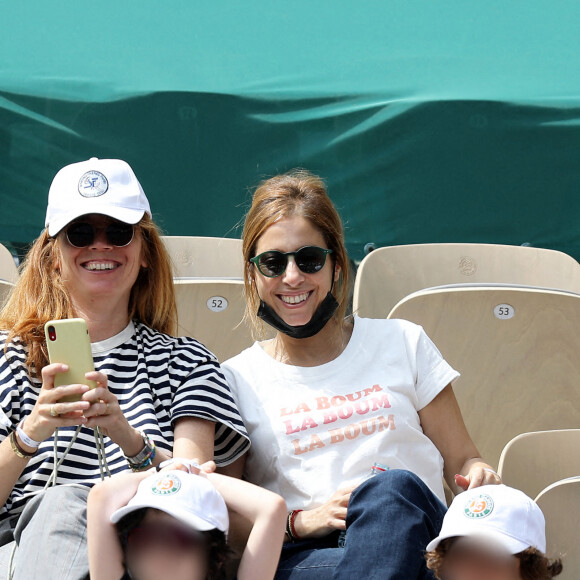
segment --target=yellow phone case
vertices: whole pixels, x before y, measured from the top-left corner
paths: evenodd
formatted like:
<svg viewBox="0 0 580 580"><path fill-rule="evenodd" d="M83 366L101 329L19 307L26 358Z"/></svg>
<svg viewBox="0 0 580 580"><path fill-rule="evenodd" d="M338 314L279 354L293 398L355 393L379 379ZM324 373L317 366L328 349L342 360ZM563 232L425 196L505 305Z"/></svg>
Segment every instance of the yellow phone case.
<svg viewBox="0 0 580 580"><path fill-rule="evenodd" d="M85 373L95 371L87 325L84 319L77 318L75 319L53 320L45 323L45 334L50 363L61 363L69 366L69 371L57 374L54 383L55 387L73 384L87 384L91 388L96 388L97 382L85 379ZM64 403L81 400L77 394L61 398Z"/></svg>

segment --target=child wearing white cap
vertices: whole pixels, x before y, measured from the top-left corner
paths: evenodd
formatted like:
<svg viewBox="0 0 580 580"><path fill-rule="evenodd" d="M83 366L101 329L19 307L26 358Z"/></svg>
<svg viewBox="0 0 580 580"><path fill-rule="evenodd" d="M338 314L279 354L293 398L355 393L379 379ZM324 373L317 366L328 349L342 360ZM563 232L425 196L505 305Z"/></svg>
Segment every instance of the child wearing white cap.
<svg viewBox="0 0 580 580"><path fill-rule="evenodd" d="M225 578L225 563L231 552L225 540L229 525L228 508L250 522L252 527L238 570L238 580L267 580L273 578L281 551L286 513L286 504L279 495L240 480L202 470L216 467L211 461L201 468L187 460L168 460L169 467L161 472L120 475L95 486L89 495L87 516L90 572L91 580L213 580Z"/></svg>
<svg viewBox="0 0 580 580"><path fill-rule="evenodd" d="M427 545L427 564L439 580L548 580L560 574L562 567L560 560L550 561L546 556L545 519L539 507L522 492L504 485L491 485L469 490L456 496L445 516L439 536Z"/></svg>

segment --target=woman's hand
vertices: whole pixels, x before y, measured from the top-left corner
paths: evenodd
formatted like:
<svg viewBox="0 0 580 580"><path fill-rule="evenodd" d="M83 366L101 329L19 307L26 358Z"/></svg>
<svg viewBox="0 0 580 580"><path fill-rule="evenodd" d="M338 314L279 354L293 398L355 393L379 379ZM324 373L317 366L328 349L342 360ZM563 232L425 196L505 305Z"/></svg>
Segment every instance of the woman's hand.
<svg viewBox="0 0 580 580"><path fill-rule="evenodd" d="M488 465L480 461L477 461L470 464L470 466L468 461L466 464L468 472L466 476L459 474L455 474L455 482L457 486L464 490L472 489L484 485L502 484L500 476Z"/></svg>
<svg viewBox="0 0 580 580"><path fill-rule="evenodd" d="M297 535L301 538L319 538L327 535L335 530L346 530L346 519L348 504L352 493L358 485L352 485L343 487L333 494L329 500L318 508L297 513L294 523Z"/></svg>
<svg viewBox="0 0 580 580"><path fill-rule="evenodd" d="M88 385L76 384L58 387L53 386L56 374L67 372L70 368L65 364L56 363L48 365L42 369L42 386L36 403L30 414L25 418L23 429L28 436L34 440L41 442L50 437L58 427L73 426L87 423L86 413L90 407L90 403L82 399L76 402L65 402L60 400L64 397L72 395L83 396L89 389Z"/></svg>
<svg viewBox="0 0 580 580"><path fill-rule="evenodd" d="M108 376L98 370L85 374L86 379L97 382L97 387L86 391L83 395L83 401L89 403L89 407L85 412L86 426L90 428L100 427L101 431L119 446L127 456L131 457L137 455L143 447L143 439L137 430L130 425L124 415L117 398L108 388Z"/></svg>
<svg viewBox="0 0 580 580"><path fill-rule="evenodd" d="M180 470L189 473L196 475L206 476L207 474L215 472L216 468L216 465L214 461L208 461L200 465L198 458L190 459L176 457L178 458L172 458L165 461L159 465L160 471Z"/></svg>

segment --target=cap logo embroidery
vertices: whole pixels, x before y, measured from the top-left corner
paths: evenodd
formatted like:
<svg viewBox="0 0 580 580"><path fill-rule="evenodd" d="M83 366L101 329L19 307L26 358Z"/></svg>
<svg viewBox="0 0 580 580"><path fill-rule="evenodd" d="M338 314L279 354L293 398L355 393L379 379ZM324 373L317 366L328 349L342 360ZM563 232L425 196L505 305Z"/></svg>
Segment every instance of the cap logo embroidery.
<svg viewBox="0 0 580 580"><path fill-rule="evenodd" d="M172 474L168 474L158 479L155 483L152 488L152 493L158 495L166 496L167 495L171 495L177 493L181 487L181 481L176 475Z"/></svg>
<svg viewBox="0 0 580 580"><path fill-rule="evenodd" d="M480 495L468 500L464 508L464 515L469 518L474 519L479 519L484 518L490 515L494 508L494 503L492 498L488 495L484 494L480 494Z"/></svg>
<svg viewBox="0 0 580 580"><path fill-rule="evenodd" d="M109 186L107 178L99 171L92 170L85 173L80 179L78 185L78 190L81 195L88 198L98 197L107 192Z"/></svg>

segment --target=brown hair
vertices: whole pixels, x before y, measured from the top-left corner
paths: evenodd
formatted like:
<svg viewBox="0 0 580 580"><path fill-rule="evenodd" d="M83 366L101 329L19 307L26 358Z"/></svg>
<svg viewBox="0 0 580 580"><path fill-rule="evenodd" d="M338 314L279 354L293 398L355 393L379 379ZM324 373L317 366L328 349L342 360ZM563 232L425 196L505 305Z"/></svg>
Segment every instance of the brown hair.
<svg viewBox="0 0 580 580"><path fill-rule="evenodd" d="M0 329L10 331L4 348L17 337L28 347L27 363L31 376L39 375L41 369L48 363L43 326L50 320L75 317L72 303L55 263L60 256L59 239L50 237L46 229L32 245L21 267L21 275L0 313ZM147 213L135 228L142 238L142 256L149 267L142 268L131 291L129 306L129 317L145 324L158 331L171 334L175 332L177 324L177 312L170 259L158 229Z"/></svg>
<svg viewBox="0 0 580 580"><path fill-rule="evenodd" d="M551 560L536 549L531 547L515 555L520 561L520 575L523 580L549 580L560 574L563 568L560 559ZM457 537L443 539L436 549L426 554L427 567L434 572L437 579L442 580L443 578L442 574L446 556Z"/></svg>
<svg viewBox="0 0 580 580"><path fill-rule="evenodd" d="M295 169L285 174L278 175L262 182L254 193L251 207L246 216L242 235L243 243L243 257L246 266L244 270L244 280L246 299L246 319L250 321L258 337L264 337L264 324L257 316L259 297L253 281L252 264L249 259L254 257L258 240L270 226L281 219L294 216L300 216L308 220L322 235L328 248L334 251L330 256L341 269L338 281L334 284L333 292L340 306L335 315L340 321L345 315L348 301L349 283L349 262L344 242L343 226L339 215L327 193L323 179L303 169Z"/></svg>

